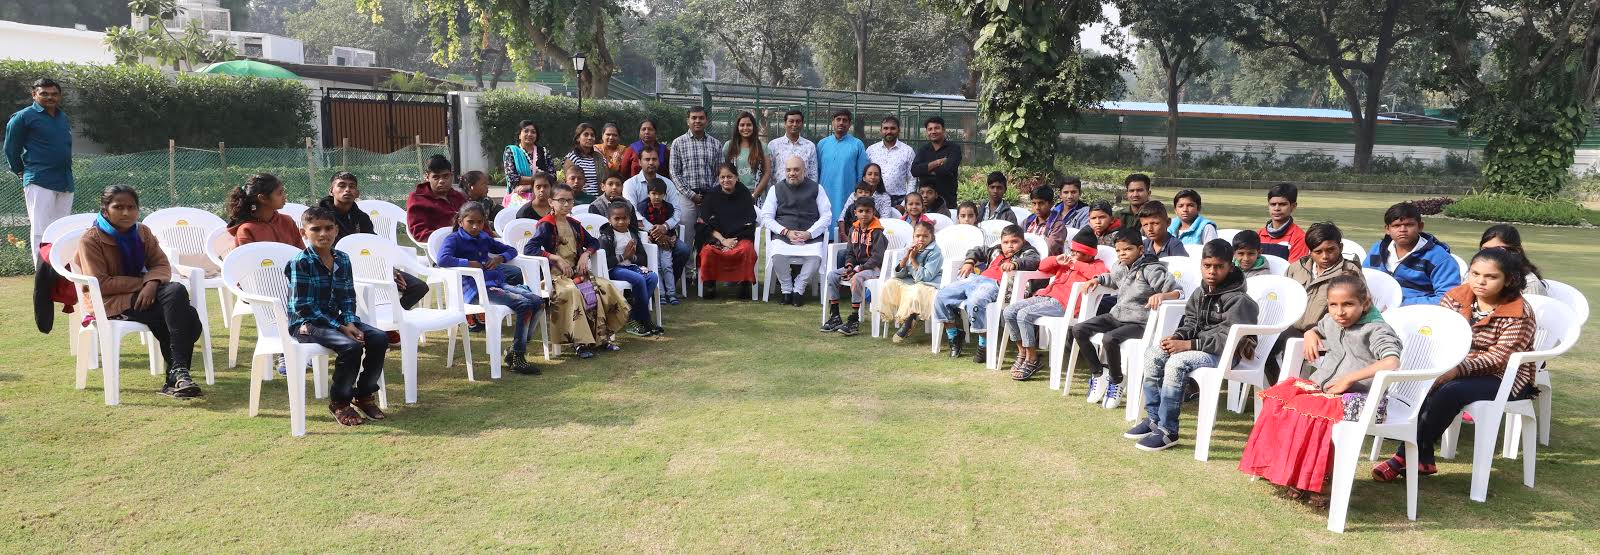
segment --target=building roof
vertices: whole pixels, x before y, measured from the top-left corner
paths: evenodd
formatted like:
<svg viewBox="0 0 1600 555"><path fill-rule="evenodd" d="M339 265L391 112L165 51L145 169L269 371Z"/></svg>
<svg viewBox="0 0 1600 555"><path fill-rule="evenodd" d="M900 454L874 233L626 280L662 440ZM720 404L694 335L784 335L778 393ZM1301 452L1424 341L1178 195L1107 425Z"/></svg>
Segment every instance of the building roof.
<svg viewBox="0 0 1600 555"><path fill-rule="evenodd" d="M1208 117L1242 119L1255 119L1309 121L1325 121L1336 120L1342 122L1350 122L1350 114L1349 110L1308 108L1264 107L1179 103L1178 110L1182 117ZM1122 115L1164 115L1168 112L1166 103L1150 102L1127 102L1118 101L1103 103L1103 112ZM1399 123L1401 119L1379 115L1379 123Z"/></svg>
<svg viewBox="0 0 1600 555"><path fill-rule="evenodd" d="M297 64L271 60L263 60L289 71L304 79L311 79L376 87L396 73L412 73L403 70L380 67L365 67L312 64ZM462 84L424 75L435 86L443 86L451 90L460 90L464 88Z"/></svg>

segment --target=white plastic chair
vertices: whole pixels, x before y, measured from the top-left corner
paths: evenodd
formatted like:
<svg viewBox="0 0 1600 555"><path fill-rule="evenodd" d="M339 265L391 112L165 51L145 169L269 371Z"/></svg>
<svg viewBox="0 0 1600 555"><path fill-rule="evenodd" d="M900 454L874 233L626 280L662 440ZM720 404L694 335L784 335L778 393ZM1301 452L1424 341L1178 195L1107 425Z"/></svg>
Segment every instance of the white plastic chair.
<svg viewBox="0 0 1600 555"><path fill-rule="evenodd" d="M1237 234L1245 230L1229 228L1231 229L1218 229L1218 238L1226 240L1232 243Z"/></svg>
<svg viewBox="0 0 1600 555"><path fill-rule="evenodd" d="M406 213L403 208L387 201L375 199L359 199L356 207L366 213L372 221L375 234L392 242L396 242L396 225L403 226L406 221Z"/></svg>
<svg viewBox="0 0 1600 555"><path fill-rule="evenodd" d="M1550 430L1551 426L1553 389L1551 376L1547 366L1541 365L1537 375L1535 384L1539 391L1536 401L1538 417L1538 431L1539 443L1546 446L1550 444ZM1580 331L1587 321L1590 311L1590 306L1585 295L1570 285L1559 281L1545 279L1547 295L1559 301L1574 313L1578 321L1576 326ZM1515 438L1509 438L1508 445L1516 445Z"/></svg>
<svg viewBox="0 0 1600 555"><path fill-rule="evenodd" d="M1288 261L1280 257L1273 255L1263 254L1259 256L1266 260L1269 271L1269 274L1276 276L1284 276L1290 265Z"/></svg>
<svg viewBox="0 0 1600 555"><path fill-rule="evenodd" d="M1189 374L1198 383L1200 392L1195 453L1196 460L1208 461L1210 442L1217 414L1217 401L1223 381L1266 389L1265 362L1278 335L1299 319L1306 309L1307 295L1300 283L1282 276L1256 276L1247 279L1247 293L1258 306L1257 324L1234 324L1230 329L1217 366L1196 369ZM1240 342L1244 336L1255 336L1257 340L1254 352L1235 363L1234 359ZM1249 393L1247 387L1238 395L1230 395L1230 408L1238 412L1242 411L1242 403L1236 400Z"/></svg>
<svg viewBox="0 0 1600 555"><path fill-rule="evenodd" d="M1362 274L1372 299L1373 305L1381 312L1401 306L1403 297L1402 288L1390 274L1374 268L1362 268Z"/></svg>
<svg viewBox="0 0 1600 555"><path fill-rule="evenodd" d="M120 405L120 362L122 338L128 334L149 334L149 328L143 324L125 320L98 318L83 326L74 325L73 334L77 336L75 351L77 361L75 387L80 390L86 388L88 370L95 367L102 368L104 401L108 405ZM79 248L79 240L86 229L76 229L51 238L52 247L49 262L59 275L73 283L78 292L80 308L89 308L97 315L104 315L106 311L98 279L68 268L76 259ZM158 343L153 338L146 341L152 375L159 375L163 365Z"/></svg>
<svg viewBox="0 0 1600 555"><path fill-rule="evenodd" d="M507 319L515 317L510 307L490 302L488 298L488 290L482 269L466 267L442 267L436 264L436 268L440 271L452 273L459 276L457 280L472 279L479 294L476 304L467 302L464 295L464 287L461 301L466 314L484 317L485 326L485 345L490 363L491 379L501 379L502 358L501 347L502 326ZM430 236L427 251L430 258L437 261L448 233L435 233ZM548 288L541 287L535 290L542 297L548 299ZM545 327L542 339L548 344L548 327Z"/></svg>
<svg viewBox="0 0 1600 555"><path fill-rule="evenodd" d="M1125 406L1125 418L1131 422L1143 416L1143 390L1141 386L1145 369L1143 356L1149 345L1174 333L1183 316L1187 301L1201 287L1200 262L1197 258L1181 257L1166 257L1161 260L1166 265L1175 285L1175 290L1180 292L1179 298L1163 301L1159 307L1148 314L1145 333L1140 337L1125 341L1122 347L1122 360L1125 383L1132 384L1124 389ZM1104 349L1098 335L1090 341Z"/></svg>
<svg viewBox="0 0 1600 555"><path fill-rule="evenodd" d="M1185 244L1184 247L1189 257L1199 260L1202 256L1202 253L1204 246L1203 244Z"/></svg>
<svg viewBox="0 0 1600 555"><path fill-rule="evenodd" d="M99 213L86 213L72 214L59 219L47 226L41 236L40 244L51 244L70 231L83 231L94 224ZM79 363L88 362L87 368L98 368L98 347L91 342L88 346L87 352L87 358L80 357ZM85 333L84 329L75 328L73 333L69 334L69 346L75 354L79 353L79 336ZM67 266L74 262L71 258L64 259L63 267ZM79 298L79 308L87 307L82 298ZM80 383L79 389L86 387ZM149 344L148 338L144 341ZM31 248L37 248L37 244Z"/></svg>
<svg viewBox="0 0 1600 555"><path fill-rule="evenodd" d="M926 214L934 223L936 232L947 228L955 224L954 217L939 213L928 213Z"/></svg>
<svg viewBox="0 0 1600 555"><path fill-rule="evenodd" d="M1511 355L1504 370L1496 397L1491 400L1474 402L1466 406L1463 412L1473 418L1474 437L1470 500L1485 502L1501 418L1514 417L1522 428L1537 425L1534 399L1510 399L1518 367L1526 363L1543 363L1565 353L1577 342L1580 330L1578 316L1558 300L1540 295L1526 295L1526 300L1534 312L1537 330L1532 351L1518 352ZM1523 485L1534 488L1537 443L1535 434L1520 434L1523 462ZM1455 458L1462 420L1459 416L1445 432L1441 442L1441 457ZM1516 457L1514 446L1507 445L1506 457Z"/></svg>
<svg viewBox="0 0 1600 555"><path fill-rule="evenodd" d="M974 225L957 224L943 231L936 231L935 242L939 247L943 260L943 266L940 285L941 289L958 280L956 273L964 263L966 255L971 249L984 245L982 231ZM930 325L931 349L932 353L938 353L943 335L944 323L935 321L930 314L928 320Z"/></svg>
<svg viewBox="0 0 1600 555"><path fill-rule="evenodd" d="M374 234L352 234L341 239L335 247L350 257L358 295L358 309L364 322L380 330L397 332L400 336L402 371L405 384L405 403L416 403L418 364L417 351L423 333L429 331L447 331L446 367L453 365L456 330L460 328L468 380L475 381L469 335L465 328L466 323L461 282L454 273L434 268L425 268L398 247ZM444 309L418 307L408 310L403 309L399 303L400 294L394 282L393 272L397 267L415 275L438 276L446 286Z"/></svg>
<svg viewBox="0 0 1600 555"><path fill-rule="evenodd" d="M285 273L290 260L303 251L285 244L270 242L258 242L241 246L229 253L221 269L226 286L254 313L258 335L251 367L251 392L248 413L252 418L259 413L261 385L266 375L274 372L272 361L273 355L283 355L292 374L285 380L290 404L291 435L305 436L306 426L305 368L308 362L313 366L313 381L317 389L323 387L331 351L315 343L301 343L289 331L288 302L291 286ZM380 406L387 407L387 402L383 379L380 374L378 395Z"/></svg>
<svg viewBox="0 0 1600 555"><path fill-rule="evenodd" d="M214 385L214 363L210 354L212 350L207 290L218 290L218 301L225 325L229 322L230 296L221 294L227 290L220 276L220 267L216 268L217 274L207 278L205 267L182 264L183 259L207 258L206 243L215 232L226 228L226 222L214 214L196 208L172 207L159 210L144 218L143 222L157 238L173 267L175 277L182 275L184 284L197 283L201 286L189 288L191 304L196 309L201 325L201 341L205 353L206 383Z"/></svg>
<svg viewBox="0 0 1600 555"><path fill-rule="evenodd" d="M978 224L979 229L983 232L985 244L990 245L998 243L1003 229L1013 224L1008 223L1004 220L986 220ZM938 228L936 222L936 232ZM1041 250L1041 254L1045 252Z"/></svg>
<svg viewBox="0 0 1600 555"><path fill-rule="evenodd" d="M293 202L286 202L283 208L278 211L288 216L298 225L304 212L310 208L307 205Z"/></svg>
<svg viewBox="0 0 1600 555"><path fill-rule="evenodd" d="M1467 262L1457 255L1453 253L1450 253L1451 258L1455 260L1460 274L1460 278L1464 281L1469 270Z"/></svg>
<svg viewBox="0 0 1600 555"><path fill-rule="evenodd" d="M1010 208L1013 213L1014 217L1019 224L1024 221L1032 213L1024 207L1018 206L1011 206Z"/></svg>
<svg viewBox="0 0 1600 555"><path fill-rule="evenodd" d="M1358 263L1362 263L1367 252L1360 244L1347 238L1342 240L1341 246L1342 250L1341 254L1345 258Z"/></svg>
<svg viewBox="0 0 1600 555"><path fill-rule="evenodd" d="M524 254L526 244L535 237L537 221L529 219L518 219L508 224L502 236L504 242L516 249L519 255L509 262L522 270L524 283L547 300L553 293L553 278L549 268L548 258ZM553 346L549 340L548 316L534 323L540 327L545 360L553 360ZM491 343L498 348L499 343L491 339Z"/></svg>
<svg viewBox="0 0 1600 555"><path fill-rule="evenodd" d="M825 274L820 273L826 261L828 240L824 239L818 242L795 245L783 240L774 240L769 230L761 228L757 230L757 245L759 257L762 261L761 302L769 302L775 275L773 256L780 255L795 257L815 257L819 259L819 274L810 277L808 281L816 285L819 293L824 286L821 282ZM788 267L780 271L791 271Z"/></svg>
<svg viewBox="0 0 1600 555"><path fill-rule="evenodd" d="M496 234L503 236L507 225L512 221L517 219L518 210L510 208L502 208L495 216L493 220L492 227Z"/></svg>
<svg viewBox="0 0 1600 555"><path fill-rule="evenodd" d="M862 308L863 312L872 312L874 320L871 332L875 338L880 318L872 308L871 299L875 299L881 279L888 277L893 265L889 260L891 251L899 251L903 257L903 249L910 245L912 229L911 223L900 220L880 219L886 241L884 258L877 269L880 277L867 280L865 284L871 298ZM822 275L826 276L837 267L841 252L848 247L848 243L829 243L823 263ZM825 290L822 301L822 322L826 323L828 312ZM822 287L833 287L836 285L824 283Z"/></svg>
<svg viewBox="0 0 1600 555"><path fill-rule="evenodd" d="M600 228L608 223L608 217L589 213L574 213L570 215L579 221L584 229L589 235L598 239ZM602 249L598 249L594 255L590 257L590 272L598 276L609 278L609 268L606 262L606 252ZM625 292L632 288L628 283L620 281L612 281L613 285L620 291ZM656 314L660 314L658 304Z"/></svg>
<svg viewBox="0 0 1600 555"><path fill-rule="evenodd" d="M1373 435L1375 444L1386 438L1404 442L1409 452L1416 452L1417 421L1422 402L1431 389L1433 380L1458 364L1470 349L1471 330L1464 318L1442 307L1429 305L1412 305L1383 312L1383 318L1395 331L1403 346L1400 369L1377 372L1372 380L1363 409L1357 421L1335 422L1331 435L1333 457L1329 511L1327 529L1334 532L1344 532L1350 496L1363 443L1367 435ZM1417 465L1407 465L1405 483L1407 491L1407 517L1415 521L1418 495ZM1298 375L1300 363L1295 356L1285 356L1284 376ZM1293 338L1286 345L1285 353L1296 353L1301 347L1301 339ZM1383 421L1377 421L1377 408L1385 402L1387 415Z"/></svg>

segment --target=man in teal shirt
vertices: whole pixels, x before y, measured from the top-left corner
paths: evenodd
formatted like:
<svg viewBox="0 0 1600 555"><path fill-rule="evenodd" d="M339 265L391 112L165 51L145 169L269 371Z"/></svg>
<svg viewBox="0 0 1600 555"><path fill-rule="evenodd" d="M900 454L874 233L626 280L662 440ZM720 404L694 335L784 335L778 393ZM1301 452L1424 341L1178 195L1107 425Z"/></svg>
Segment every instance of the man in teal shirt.
<svg viewBox="0 0 1600 555"><path fill-rule="evenodd" d="M5 128L4 151L10 170L21 179L30 223L31 250L36 269L39 265L38 248L43 231L53 222L69 214L72 207L74 184L71 167L72 139L67 115L60 109L61 87L56 81L46 78L35 82L32 87L33 104L16 112L9 120Z"/></svg>
<svg viewBox="0 0 1600 555"><path fill-rule="evenodd" d="M849 110L841 109L832 116L833 133L817 142L819 181L832 206L833 217L836 222L841 211L851 203L845 201L862 177L869 160L864 143L849 133L853 114Z"/></svg>

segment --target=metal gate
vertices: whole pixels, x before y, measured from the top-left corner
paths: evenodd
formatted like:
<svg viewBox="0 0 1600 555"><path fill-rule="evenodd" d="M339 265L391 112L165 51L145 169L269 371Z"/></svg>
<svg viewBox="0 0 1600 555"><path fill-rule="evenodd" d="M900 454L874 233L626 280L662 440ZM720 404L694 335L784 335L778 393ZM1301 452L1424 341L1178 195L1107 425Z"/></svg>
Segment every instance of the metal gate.
<svg viewBox="0 0 1600 555"><path fill-rule="evenodd" d="M448 94L325 88L322 100L323 142L325 147L349 146L380 153L390 153L420 141L424 144L446 144L450 137L450 118L452 98Z"/></svg>

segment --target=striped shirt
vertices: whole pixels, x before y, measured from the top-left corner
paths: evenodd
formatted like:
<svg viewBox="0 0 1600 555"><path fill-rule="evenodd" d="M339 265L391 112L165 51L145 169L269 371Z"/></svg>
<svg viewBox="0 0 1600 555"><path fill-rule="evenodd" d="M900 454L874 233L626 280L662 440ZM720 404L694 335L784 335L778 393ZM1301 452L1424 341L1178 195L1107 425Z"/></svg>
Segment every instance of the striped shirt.
<svg viewBox="0 0 1600 555"><path fill-rule="evenodd" d="M574 165L583 172L585 180L582 193L589 196L599 195L599 174L597 170L598 151L589 156L582 156L575 150L568 153L564 160Z"/></svg>
<svg viewBox="0 0 1600 555"><path fill-rule="evenodd" d="M1477 321L1472 320L1475 296L1465 283L1452 289L1441 298L1440 305L1460 314L1470 322L1473 331L1470 351L1462 362L1435 380L1436 387L1454 379L1473 376L1489 376L1502 377L1511 354L1532 350L1537 327L1532 310L1521 297L1497 307L1492 313ZM1529 362L1518 367L1511 394L1513 398L1533 392L1532 388L1538 364Z"/></svg>

